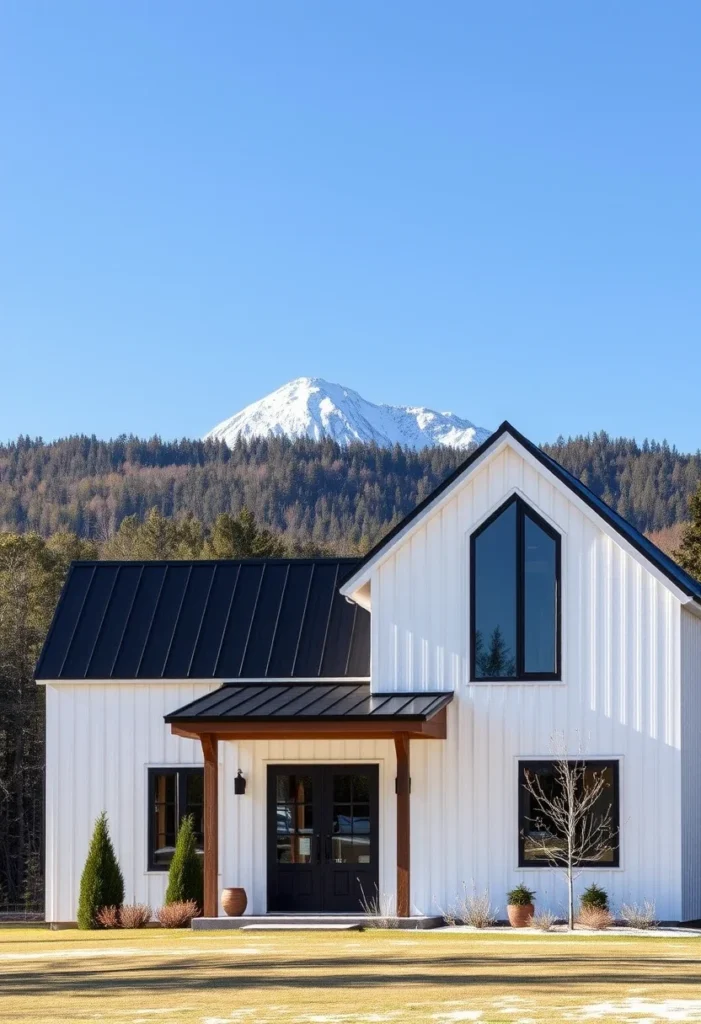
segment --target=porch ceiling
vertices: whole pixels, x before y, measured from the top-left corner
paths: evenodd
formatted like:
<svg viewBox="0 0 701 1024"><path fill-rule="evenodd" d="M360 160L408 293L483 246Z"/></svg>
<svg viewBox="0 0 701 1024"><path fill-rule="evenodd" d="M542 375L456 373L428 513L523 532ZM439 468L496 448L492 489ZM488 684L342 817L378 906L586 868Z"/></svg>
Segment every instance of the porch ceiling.
<svg viewBox="0 0 701 1024"><path fill-rule="evenodd" d="M292 682L283 684L226 684L164 717L174 734L193 737L208 734L234 738L266 738L287 736L299 738L333 738L393 737L400 734L429 738L445 738L446 708L454 694L445 692L417 693L372 693L368 684L328 683L299 684Z"/></svg>

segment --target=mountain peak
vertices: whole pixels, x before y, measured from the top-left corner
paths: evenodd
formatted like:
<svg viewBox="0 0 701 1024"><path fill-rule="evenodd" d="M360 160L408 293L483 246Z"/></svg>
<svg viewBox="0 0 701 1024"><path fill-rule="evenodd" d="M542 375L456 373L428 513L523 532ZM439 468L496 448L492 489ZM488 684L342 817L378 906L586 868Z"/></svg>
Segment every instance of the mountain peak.
<svg viewBox="0 0 701 1024"><path fill-rule="evenodd" d="M329 436L343 446L358 441L389 447L398 444L416 449L438 445L466 448L473 443L481 443L491 432L449 412L442 413L424 407L379 405L367 401L351 388L316 377L299 377L285 384L267 396L251 404L216 426L205 435L205 439L219 439L232 446L238 437L274 436L305 437L318 440Z"/></svg>

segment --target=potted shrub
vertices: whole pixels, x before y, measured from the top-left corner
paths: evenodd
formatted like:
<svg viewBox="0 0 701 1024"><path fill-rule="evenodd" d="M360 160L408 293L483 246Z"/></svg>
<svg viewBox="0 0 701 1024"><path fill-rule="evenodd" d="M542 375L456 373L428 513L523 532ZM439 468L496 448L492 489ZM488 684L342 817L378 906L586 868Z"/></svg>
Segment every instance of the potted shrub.
<svg viewBox="0 0 701 1024"><path fill-rule="evenodd" d="M512 927L528 927L532 922L534 911L533 898L536 892L529 890L525 885L521 884L516 887L507 893L507 912L509 921Z"/></svg>

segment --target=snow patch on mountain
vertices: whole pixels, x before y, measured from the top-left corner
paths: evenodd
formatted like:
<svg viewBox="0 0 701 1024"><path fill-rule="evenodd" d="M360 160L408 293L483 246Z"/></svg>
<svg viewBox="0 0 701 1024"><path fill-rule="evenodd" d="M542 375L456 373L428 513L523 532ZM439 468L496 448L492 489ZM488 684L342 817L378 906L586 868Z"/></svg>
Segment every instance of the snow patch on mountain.
<svg viewBox="0 0 701 1024"><path fill-rule="evenodd" d="M305 437L317 440L330 437L342 445L360 441L386 447L397 444L416 449L438 445L465 448L483 442L492 432L450 412L439 412L422 407L378 405L365 400L355 390L318 378L300 377L284 385L267 396L246 407L210 430L204 437L225 441L231 448L238 437L247 438L273 435L294 438Z"/></svg>

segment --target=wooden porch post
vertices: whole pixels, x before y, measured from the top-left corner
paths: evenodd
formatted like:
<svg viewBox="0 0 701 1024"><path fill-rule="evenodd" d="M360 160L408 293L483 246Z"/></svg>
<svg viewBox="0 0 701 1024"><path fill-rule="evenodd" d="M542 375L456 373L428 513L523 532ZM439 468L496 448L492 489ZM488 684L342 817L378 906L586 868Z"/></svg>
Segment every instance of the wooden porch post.
<svg viewBox="0 0 701 1024"><path fill-rule="evenodd" d="M397 916L403 918L410 917L410 742L408 734L401 734L395 737L395 744L397 765L396 772L397 817Z"/></svg>
<svg viewBox="0 0 701 1024"><path fill-rule="evenodd" d="M204 757L204 856L203 860L204 882L204 898L203 917L218 917L218 762L217 753L218 743L216 735L205 734L200 736Z"/></svg>

